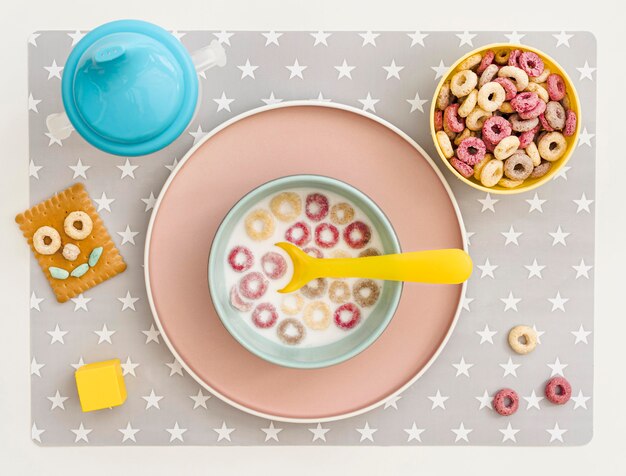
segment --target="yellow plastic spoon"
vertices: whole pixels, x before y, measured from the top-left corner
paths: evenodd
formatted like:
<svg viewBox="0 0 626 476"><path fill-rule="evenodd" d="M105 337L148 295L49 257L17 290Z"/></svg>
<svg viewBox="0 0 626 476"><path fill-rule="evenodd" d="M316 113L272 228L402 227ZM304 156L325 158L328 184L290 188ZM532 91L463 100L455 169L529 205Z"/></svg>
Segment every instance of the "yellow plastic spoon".
<svg viewBox="0 0 626 476"><path fill-rule="evenodd" d="M281 242L275 244L289 255L293 263L293 274L290 282L278 292L283 293L294 292L313 279L325 277L330 278L345 278L352 277L437 284L458 284L467 280L472 272L472 260L466 252L460 249L451 249L431 250L387 255L352 258L321 259L312 257L291 243Z"/></svg>

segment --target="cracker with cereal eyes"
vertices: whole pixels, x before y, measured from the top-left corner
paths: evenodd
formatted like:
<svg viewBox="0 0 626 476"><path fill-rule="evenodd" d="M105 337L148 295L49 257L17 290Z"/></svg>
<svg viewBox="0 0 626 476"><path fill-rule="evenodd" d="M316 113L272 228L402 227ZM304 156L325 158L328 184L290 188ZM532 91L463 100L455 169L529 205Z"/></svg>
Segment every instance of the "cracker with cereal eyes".
<svg viewBox="0 0 626 476"><path fill-rule="evenodd" d="M20 214L15 219L20 228L59 302L65 302L85 291L126 270L126 265L106 229L87 192L82 184L75 184Z"/></svg>

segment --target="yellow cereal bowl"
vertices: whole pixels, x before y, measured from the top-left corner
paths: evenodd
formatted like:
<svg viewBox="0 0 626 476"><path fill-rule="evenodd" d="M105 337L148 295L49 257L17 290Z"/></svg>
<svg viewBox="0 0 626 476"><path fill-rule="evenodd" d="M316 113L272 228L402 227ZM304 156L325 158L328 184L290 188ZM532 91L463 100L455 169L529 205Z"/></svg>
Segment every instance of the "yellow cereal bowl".
<svg viewBox="0 0 626 476"><path fill-rule="evenodd" d="M568 74L553 58L541 51L525 45L506 43L494 43L476 49L459 58L451 67L438 84L431 103L430 114L430 128L433 141L439 157L457 178L474 188L483 191L496 194L516 194L526 192L534 189L551 180L567 162L575 149L581 127L581 112L578 94ZM501 186L487 187L483 185L473 177L466 178L456 171L449 161L444 155L437 140L434 119L437 98L444 83L448 81L457 71L458 66L469 57L477 53L483 53L490 49L496 51L502 49L511 50L520 49L538 54L543 60L545 67L549 68L553 73L557 73L562 76L565 83L568 97L570 101L570 109L576 113L577 119L576 128L574 134L566 139L566 150L564 154L558 161L552 162L552 166L545 176L535 179L527 179L517 188L506 188Z"/></svg>

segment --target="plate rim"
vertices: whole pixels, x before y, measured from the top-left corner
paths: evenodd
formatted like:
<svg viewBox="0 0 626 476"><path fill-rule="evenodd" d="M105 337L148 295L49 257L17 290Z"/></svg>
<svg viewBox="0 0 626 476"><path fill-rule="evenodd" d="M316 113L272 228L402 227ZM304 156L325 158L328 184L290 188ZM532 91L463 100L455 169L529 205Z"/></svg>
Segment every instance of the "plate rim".
<svg viewBox="0 0 626 476"><path fill-rule="evenodd" d="M379 123L399 136L421 154L435 172L447 193L453 206L461 234L464 252L468 252L466 230L458 203L444 175L426 151L406 133L385 119L355 107L330 101L310 100L290 100L251 109L226 120L211 130L196 144L189 149L171 172L160 191L151 214L146 233L144 253L144 275L147 297L152 315L162 338L169 350L187 373L200 385L219 399L237 409L251 415L273 421L291 423L324 423L342 420L366 413L378 407L403 392L411 386L431 367L447 344L457 324L466 292L467 280L463 284L453 320L443 340L428 361L415 375L399 388L380 400L362 408L348 412L321 418L293 418L258 411L236 402L214 389L194 372L181 357L165 333L155 306L150 281L150 246L154 224L162 201L170 186L180 170L202 145L223 130L235 123L252 116L274 110L292 107L323 107L353 113Z"/></svg>

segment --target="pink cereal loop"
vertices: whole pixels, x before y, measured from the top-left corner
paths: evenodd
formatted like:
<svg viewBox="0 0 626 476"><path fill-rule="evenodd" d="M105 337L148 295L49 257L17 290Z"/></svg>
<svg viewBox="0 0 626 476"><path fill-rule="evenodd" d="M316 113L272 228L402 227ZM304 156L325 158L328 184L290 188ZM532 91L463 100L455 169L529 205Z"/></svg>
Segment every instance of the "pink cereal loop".
<svg viewBox="0 0 626 476"><path fill-rule="evenodd" d="M443 130L443 111L439 110L437 110L436 109L434 118L435 130L439 131Z"/></svg>
<svg viewBox="0 0 626 476"><path fill-rule="evenodd" d="M526 91L519 94L511 100L511 104L517 113L527 112L535 108L540 100L538 96L535 92L530 92Z"/></svg>
<svg viewBox="0 0 626 476"><path fill-rule="evenodd" d="M550 99L554 101L560 101L565 97L566 91L565 83L562 77L555 73L553 73L548 76L547 81L547 89Z"/></svg>
<svg viewBox="0 0 626 476"><path fill-rule="evenodd" d="M543 129L550 132L554 131L554 129L550 126L548 122L545 118L544 114L541 114L537 117L539 117L539 120Z"/></svg>
<svg viewBox="0 0 626 476"><path fill-rule="evenodd" d="M537 126L530 130L522 133L521 133L519 137L520 143L519 149L524 149L529 146L531 142L533 142L535 136L538 131L539 131L540 127L538 124Z"/></svg>
<svg viewBox="0 0 626 476"><path fill-rule="evenodd" d="M508 78L499 77L492 80L498 83L504 88L506 95L504 100L508 101L512 100L517 95L517 90L514 83Z"/></svg>
<svg viewBox="0 0 626 476"><path fill-rule="evenodd" d="M512 133L512 127L508 120L500 116L493 116L485 120L482 129L482 135L483 139L486 139L493 144L496 144Z"/></svg>
<svg viewBox="0 0 626 476"><path fill-rule="evenodd" d="M461 142L458 147L456 152L458 159L459 159L469 165L472 166L482 161L486 152L486 148L484 143L481 139L474 137L468 137Z"/></svg>
<svg viewBox="0 0 626 476"><path fill-rule="evenodd" d="M536 106L532 109L528 111L519 113L520 118L524 120L533 119L544 113L547 107L546 103L541 100L539 100Z"/></svg>
<svg viewBox="0 0 626 476"><path fill-rule="evenodd" d="M505 388L498 391L494 397L492 404L495 411L499 414L503 416L509 416L513 414L518 410L519 404L519 396L515 391L511 389Z"/></svg>
<svg viewBox="0 0 626 476"><path fill-rule="evenodd" d="M472 176L474 172L473 167L462 161L454 157L450 159L451 166L452 165L456 171L460 173L463 177L468 178Z"/></svg>
<svg viewBox="0 0 626 476"><path fill-rule="evenodd" d="M520 68L524 70L530 77L536 77L540 76L543 72L544 68L544 64L542 60L535 52L525 51L520 54L518 61Z"/></svg>
<svg viewBox="0 0 626 476"><path fill-rule="evenodd" d="M482 59L480 64L477 69L477 74L481 74L488 66L492 64L494 60L495 54L492 50L488 50L484 55Z"/></svg>
<svg viewBox="0 0 626 476"><path fill-rule="evenodd" d="M563 132L565 136L571 136L575 133L577 122L577 117L575 112L571 110L567 110L565 127Z"/></svg>
<svg viewBox="0 0 626 476"><path fill-rule="evenodd" d="M508 61L508 65L510 66L519 67L519 57L521 53L521 50L516 49L511 51L510 54Z"/></svg>
<svg viewBox="0 0 626 476"><path fill-rule="evenodd" d="M553 378L546 384L545 391L546 398L551 402L555 404L561 405L567 403L571 396L572 391L570 383L566 379L558 376Z"/></svg>
<svg viewBox="0 0 626 476"><path fill-rule="evenodd" d="M460 106L457 102L446 107L444 114L444 119L445 123L450 131L457 133L462 132L465 127L465 119L460 117L458 114L458 110Z"/></svg>

